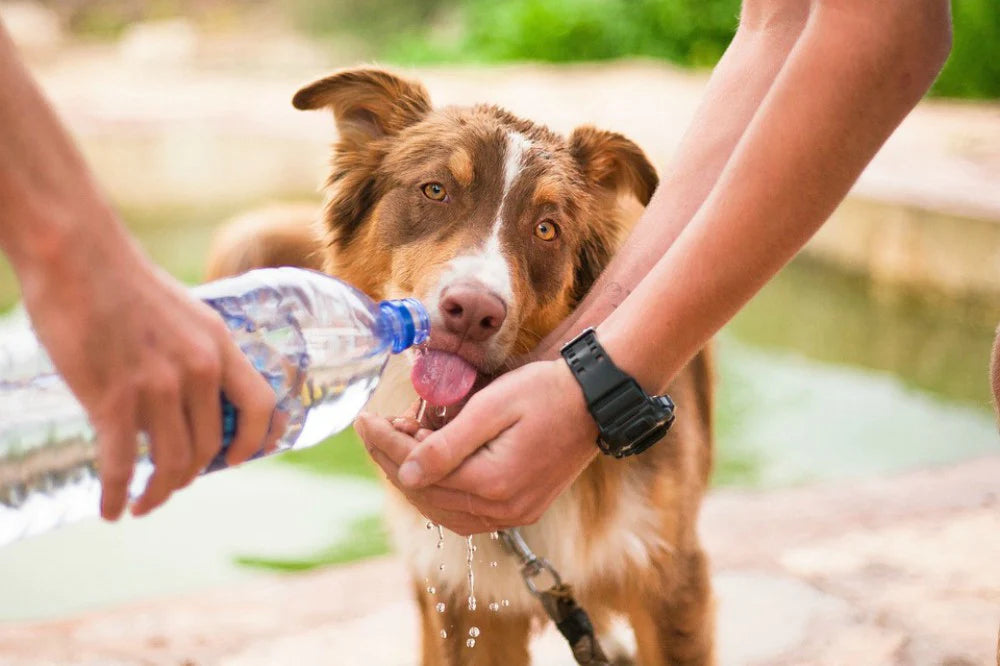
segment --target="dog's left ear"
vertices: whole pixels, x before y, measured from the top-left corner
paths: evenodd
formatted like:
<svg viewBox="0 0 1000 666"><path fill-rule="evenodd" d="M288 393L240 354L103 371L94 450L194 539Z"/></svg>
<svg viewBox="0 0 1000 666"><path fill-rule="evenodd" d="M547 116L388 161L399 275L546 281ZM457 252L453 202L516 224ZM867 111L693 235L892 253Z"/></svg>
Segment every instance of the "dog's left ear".
<svg viewBox="0 0 1000 666"><path fill-rule="evenodd" d="M585 126L575 129L568 140L571 154L580 167L588 186L610 198L626 193L633 195L643 206L648 204L658 184L658 177L654 168L640 148L632 141L620 134L598 129L591 126ZM594 220L590 236L585 239L578 254L574 280L573 299L576 304L585 296L609 262L620 240L620 224L616 216L610 215L605 219Z"/></svg>
<svg viewBox="0 0 1000 666"><path fill-rule="evenodd" d="M294 95L292 102L296 109L305 110L328 108L333 112L341 140L359 146L377 138L398 133L406 127L419 121L431 111L430 98L425 88L419 83L377 68L356 68L341 71L305 86Z"/></svg>
<svg viewBox="0 0 1000 666"><path fill-rule="evenodd" d="M644 206L648 204L658 184L658 178L655 169L641 149L632 141L620 134L595 128L591 126L583 126L574 130L569 139L570 152L581 168L589 184L613 194L629 192Z"/></svg>

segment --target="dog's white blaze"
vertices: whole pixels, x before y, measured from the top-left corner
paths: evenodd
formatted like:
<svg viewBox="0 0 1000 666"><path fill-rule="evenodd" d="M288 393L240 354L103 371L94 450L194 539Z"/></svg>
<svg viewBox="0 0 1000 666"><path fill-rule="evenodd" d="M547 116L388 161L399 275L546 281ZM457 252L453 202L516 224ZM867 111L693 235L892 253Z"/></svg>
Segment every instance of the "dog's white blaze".
<svg viewBox="0 0 1000 666"><path fill-rule="evenodd" d="M427 300L430 307L436 311L442 292L451 285L465 283L480 283L507 303L513 298L510 265L503 251L500 238L504 209L511 190L523 170L526 154L532 144L528 138L519 132L508 132L503 170L503 188L491 232L483 246L475 252L458 256L448 262L434 291Z"/></svg>

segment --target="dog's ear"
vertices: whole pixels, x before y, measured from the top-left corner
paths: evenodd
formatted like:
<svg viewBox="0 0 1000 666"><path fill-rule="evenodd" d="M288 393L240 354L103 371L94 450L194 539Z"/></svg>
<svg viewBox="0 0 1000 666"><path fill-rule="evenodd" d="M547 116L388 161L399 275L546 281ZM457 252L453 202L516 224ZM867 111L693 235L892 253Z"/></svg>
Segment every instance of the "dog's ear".
<svg viewBox="0 0 1000 666"><path fill-rule="evenodd" d="M358 68L341 71L307 85L294 94L292 102L297 109L304 110L328 108L333 112L341 141L356 145L362 145L373 139L395 134L422 119L431 109L429 95L421 84L407 80L380 69Z"/></svg>
<svg viewBox="0 0 1000 666"><path fill-rule="evenodd" d="M658 178L655 169L641 149L633 142L621 134L598 129L591 126L582 126L573 131L569 139L570 152L580 166L589 185L597 187L614 194L629 192L644 206L648 204L658 184Z"/></svg>
<svg viewBox="0 0 1000 666"><path fill-rule="evenodd" d="M333 112L339 137L334 149L331 171L327 180L328 196L325 215L331 243L344 248L353 240L380 196L376 175L384 153L379 139L394 135L425 117L431 109L430 98L422 85L401 78L383 70L362 68L341 71L313 83L299 90L293 98L293 105L299 109L329 108Z"/></svg>
<svg viewBox="0 0 1000 666"><path fill-rule="evenodd" d="M644 206L648 204L658 184L658 177L654 168L640 148L632 141L620 134L598 129L591 126L584 126L574 130L569 139L570 152L580 168L587 185L597 193L616 198L619 194L630 193ZM573 294L574 302L579 303L589 290L610 261L620 239L621 226L617 215L610 214L603 218L593 220L590 236L584 240L577 258Z"/></svg>

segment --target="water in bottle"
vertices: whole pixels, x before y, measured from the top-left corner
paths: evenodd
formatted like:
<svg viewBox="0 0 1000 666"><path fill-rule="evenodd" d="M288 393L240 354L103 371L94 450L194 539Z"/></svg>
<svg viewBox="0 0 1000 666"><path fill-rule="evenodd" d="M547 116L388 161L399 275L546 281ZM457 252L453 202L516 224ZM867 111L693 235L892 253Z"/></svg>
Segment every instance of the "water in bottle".
<svg viewBox="0 0 1000 666"><path fill-rule="evenodd" d="M275 390L278 410L288 424L276 451L308 447L347 427L362 409L376 387L389 356L425 341L429 334L429 318L423 306L413 298L376 303L355 288L323 274L296 268L263 269L194 288L194 295L219 312L238 345ZM9 336L0 346L0 546L80 518L98 515L100 494L95 437L83 409L59 377L35 337L27 330ZM236 409L220 395L224 434L219 453L205 472L225 468L225 451L235 432ZM140 436L138 457L131 488L133 496L141 492L153 469L146 440Z"/></svg>

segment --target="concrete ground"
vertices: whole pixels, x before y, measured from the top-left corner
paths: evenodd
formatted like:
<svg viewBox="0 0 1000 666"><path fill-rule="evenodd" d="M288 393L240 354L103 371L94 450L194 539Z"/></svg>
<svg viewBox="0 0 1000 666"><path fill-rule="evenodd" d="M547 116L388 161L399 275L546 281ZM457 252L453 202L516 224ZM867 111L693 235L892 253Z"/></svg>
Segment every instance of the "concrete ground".
<svg viewBox="0 0 1000 666"><path fill-rule="evenodd" d="M872 664L900 666L968 666L988 664L995 660L1000 610L1000 458L993 456L945 468L913 472L890 478L766 492L720 490L707 497L701 519L703 537L712 559L718 604L718 647L721 665L811 665ZM214 590L192 596L134 604L64 620L0 626L0 665L45 664L106 666L132 664L255 666L298 663L349 666L401 666L415 664L418 651L417 621L402 563L391 557L300 575L289 575ZM557 635L549 629L533 645L534 663L550 666L574 663Z"/></svg>

